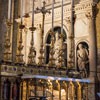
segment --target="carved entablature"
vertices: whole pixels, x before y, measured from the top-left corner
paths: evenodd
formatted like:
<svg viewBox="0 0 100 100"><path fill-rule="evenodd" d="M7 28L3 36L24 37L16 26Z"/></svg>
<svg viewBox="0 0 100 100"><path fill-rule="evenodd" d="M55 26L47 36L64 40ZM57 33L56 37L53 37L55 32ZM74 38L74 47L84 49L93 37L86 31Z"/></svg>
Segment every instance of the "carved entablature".
<svg viewBox="0 0 100 100"><path fill-rule="evenodd" d="M77 14L76 17L77 19L81 19L86 18L86 17L85 13L80 13L82 14Z"/></svg>
<svg viewBox="0 0 100 100"><path fill-rule="evenodd" d="M75 14L78 19L85 18L87 13L88 11L88 13L92 12L92 10L94 6L95 4L97 4L92 1L88 2L82 4L82 3L75 6Z"/></svg>
<svg viewBox="0 0 100 100"><path fill-rule="evenodd" d="M76 14L74 14L76 19L79 19L86 18L86 14L87 12L91 12L92 10L92 9L96 3L95 3L91 0L75 0L75 11L74 9L75 13ZM64 2L64 9L63 13L64 11L64 16L63 16L66 21L66 17L71 17L71 3L70 2L68 3ZM61 8L57 7L56 6L57 6L55 3L55 8L56 7L54 11L54 21L56 22L61 20ZM42 18L40 13L36 14L35 15L35 24L38 24L40 22L41 23L42 22ZM51 20L52 14L46 14L45 17L45 23L51 23ZM49 6L46 8L51 10L51 8L52 6L49 7ZM70 0L66 0L64 1L68 1Z"/></svg>

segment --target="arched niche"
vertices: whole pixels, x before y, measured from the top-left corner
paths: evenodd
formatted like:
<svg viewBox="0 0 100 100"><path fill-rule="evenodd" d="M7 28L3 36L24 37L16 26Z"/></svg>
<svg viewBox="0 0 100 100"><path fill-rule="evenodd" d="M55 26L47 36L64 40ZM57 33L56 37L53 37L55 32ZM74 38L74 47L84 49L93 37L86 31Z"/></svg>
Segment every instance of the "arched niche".
<svg viewBox="0 0 100 100"><path fill-rule="evenodd" d="M46 55L45 63L48 64L49 62L49 57L50 47L51 39L50 30L52 29L50 29L47 34L46 39L45 43L46 41L46 43L45 55ZM65 30L63 28L63 34L64 38L63 36L64 49L64 59L65 61L64 60L66 67L67 65L67 47L66 38L67 38ZM55 37L56 33L61 34L61 27L57 26L54 28L54 32L55 34L54 37L56 42L56 35Z"/></svg>
<svg viewBox="0 0 100 100"><path fill-rule="evenodd" d="M90 71L89 64L89 47L88 43L84 42L86 41L82 41L78 43L76 49L76 56L77 70L81 73L81 77L84 78L89 77L89 69Z"/></svg>

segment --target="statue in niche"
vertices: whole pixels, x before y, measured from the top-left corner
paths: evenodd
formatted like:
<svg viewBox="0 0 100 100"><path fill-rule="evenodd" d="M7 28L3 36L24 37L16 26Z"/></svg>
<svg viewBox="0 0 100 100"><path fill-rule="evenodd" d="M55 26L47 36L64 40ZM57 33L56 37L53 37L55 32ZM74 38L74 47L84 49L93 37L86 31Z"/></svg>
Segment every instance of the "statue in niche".
<svg viewBox="0 0 100 100"><path fill-rule="evenodd" d="M89 67L88 69L89 65L89 55L88 50L84 47L82 43L78 45L77 56L77 58L78 62L77 60L79 70L82 74L82 77L88 77L88 71Z"/></svg>

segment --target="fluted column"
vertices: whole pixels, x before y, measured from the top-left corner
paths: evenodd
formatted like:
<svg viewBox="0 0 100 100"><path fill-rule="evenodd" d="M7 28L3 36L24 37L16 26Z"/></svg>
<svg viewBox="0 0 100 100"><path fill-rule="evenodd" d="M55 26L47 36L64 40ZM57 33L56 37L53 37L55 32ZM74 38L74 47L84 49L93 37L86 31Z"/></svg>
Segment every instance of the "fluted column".
<svg viewBox="0 0 100 100"><path fill-rule="evenodd" d="M96 68L97 70L96 66L97 68L97 61L96 63L97 55L96 57L97 54L96 47L97 49L96 44L96 38L95 25L95 19L93 15L94 14L88 13L86 15L88 21L88 25L89 39L89 61L90 73L90 77L95 77L96 73Z"/></svg>
<svg viewBox="0 0 100 100"><path fill-rule="evenodd" d="M28 80L26 80L26 100L28 100Z"/></svg>
<svg viewBox="0 0 100 100"><path fill-rule="evenodd" d="M77 89L78 87L77 91L78 89L77 94L77 98L78 100L82 100L82 92L81 88L82 88L80 83L78 82L77 81L78 86Z"/></svg>
<svg viewBox="0 0 100 100"><path fill-rule="evenodd" d="M35 96L37 96L37 79L34 79L35 85L34 83L35 88L34 86L34 90L35 94L34 92Z"/></svg>
<svg viewBox="0 0 100 100"><path fill-rule="evenodd" d="M69 96L71 100L74 100L75 92L74 84L71 80L69 84L69 89L70 95Z"/></svg>
<svg viewBox="0 0 100 100"><path fill-rule="evenodd" d="M86 84L85 87L86 98L84 99L88 100L88 84Z"/></svg>
<svg viewBox="0 0 100 100"><path fill-rule="evenodd" d="M58 83L59 89L59 100L61 100L61 82Z"/></svg>
<svg viewBox="0 0 100 100"><path fill-rule="evenodd" d="M22 100L23 88L23 82L24 81L20 82L20 89L19 96L19 100Z"/></svg>
<svg viewBox="0 0 100 100"><path fill-rule="evenodd" d="M68 83L64 82L63 83L65 88L66 94L66 100L68 100Z"/></svg>
<svg viewBox="0 0 100 100"><path fill-rule="evenodd" d="M52 100L53 100L53 84L54 86L53 82L55 81L52 81Z"/></svg>
<svg viewBox="0 0 100 100"><path fill-rule="evenodd" d="M13 90L12 92L13 86L13 82L11 82L10 91L10 100L12 100L12 94Z"/></svg>

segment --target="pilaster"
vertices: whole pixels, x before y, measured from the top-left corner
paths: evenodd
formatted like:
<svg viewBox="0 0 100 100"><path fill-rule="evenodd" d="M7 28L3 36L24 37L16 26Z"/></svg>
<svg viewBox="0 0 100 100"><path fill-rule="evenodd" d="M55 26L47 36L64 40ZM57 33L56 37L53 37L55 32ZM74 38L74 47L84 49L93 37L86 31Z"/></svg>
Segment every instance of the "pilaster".
<svg viewBox="0 0 100 100"><path fill-rule="evenodd" d="M97 68L97 63L96 58L97 60L96 54L97 56L96 50L97 46L96 48L96 38L95 25L95 19L93 15L94 14L88 13L86 15L88 21L88 25L89 39L89 62L90 66L89 64L90 68L90 77L95 77L96 75L96 68L97 70L96 66Z"/></svg>
<svg viewBox="0 0 100 100"><path fill-rule="evenodd" d="M96 47L97 49L96 42L96 38L95 23L95 18L92 11L91 14L89 11L86 15L88 23L88 27L89 37L89 63L90 73L90 77L89 77L91 81L91 85L90 83L88 91L89 95L89 98L92 100L96 100L95 87L96 89L95 85L95 82L97 75L96 76L97 72L97 60L96 62L97 58L97 52Z"/></svg>
<svg viewBox="0 0 100 100"><path fill-rule="evenodd" d="M17 46L17 40L18 28L18 24L15 20L17 17L18 19L19 7L19 0L15 1L17 0L14 0L14 10L13 14L14 12L13 23L13 28L12 41L12 62L15 62L16 58L16 54Z"/></svg>

